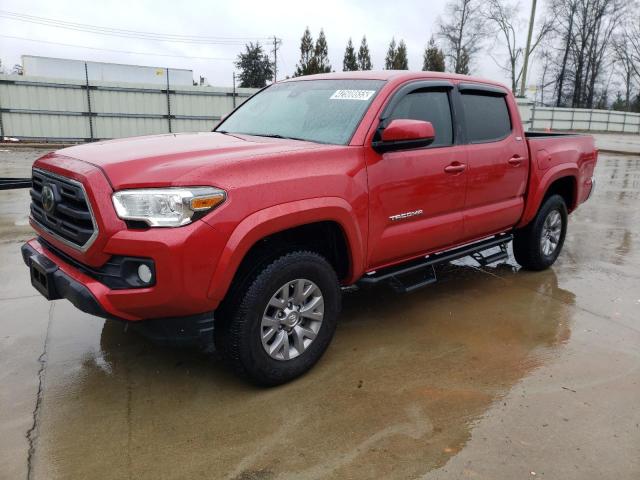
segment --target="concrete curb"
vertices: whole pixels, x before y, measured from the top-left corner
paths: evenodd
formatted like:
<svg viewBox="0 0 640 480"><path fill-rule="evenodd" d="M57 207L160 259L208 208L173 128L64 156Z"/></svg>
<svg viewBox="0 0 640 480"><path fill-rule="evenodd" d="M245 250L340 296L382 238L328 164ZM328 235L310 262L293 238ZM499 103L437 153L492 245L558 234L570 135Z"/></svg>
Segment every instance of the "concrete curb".
<svg viewBox="0 0 640 480"><path fill-rule="evenodd" d="M53 150L67 147L77 145L72 143L67 144L63 143L23 143L17 142L15 143L0 143L0 149L9 148L9 149L13 148L20 149L24 148L41 149L49 149Z"/></svg>
<svg viewBox="0 0 640 480"><path fill-rule="evenodd" d="M616 154L625 155L640 155L640 152L636 151L627 151L619 150L605 149L599 148L598 151L604 153Z"/></svg>

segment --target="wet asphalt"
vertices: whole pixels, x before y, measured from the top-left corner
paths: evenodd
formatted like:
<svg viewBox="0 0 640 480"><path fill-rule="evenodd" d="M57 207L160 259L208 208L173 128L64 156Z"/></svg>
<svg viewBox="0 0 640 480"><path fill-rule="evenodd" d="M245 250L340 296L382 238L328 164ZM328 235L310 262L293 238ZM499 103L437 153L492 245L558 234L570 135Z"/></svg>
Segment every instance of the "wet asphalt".
<svg viewBox="0 0 640 480"><path fill-rule="evenodd" d="M215 355L158 347L116 324L79 312L67 301L46 302L31 286L19 252L20 244L33 235L27 223L28 191L0 191L0 479L206 478L211 479L460 479L639 479L640 471L640 155L601 154L597 171L597 191L571 218L564 249L554 268L536 273L520 271L513 260L481 269L466 261L439 269L440 283L405 296L380 288L346 294L339 329L325 356L311 372L295 382L273 389L253 388L227 372ZM4 149L0 146L0 176L28 176L31 162L44 151Z"/></svg>

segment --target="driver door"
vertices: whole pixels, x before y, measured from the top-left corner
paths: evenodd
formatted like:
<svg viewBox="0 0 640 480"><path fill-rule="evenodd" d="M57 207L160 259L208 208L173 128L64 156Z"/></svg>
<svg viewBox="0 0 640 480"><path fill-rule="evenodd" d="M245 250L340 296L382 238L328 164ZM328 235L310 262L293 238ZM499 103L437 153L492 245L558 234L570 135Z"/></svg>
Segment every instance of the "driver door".
<svg viewBox="0 0 640 480"><path fill-rule="evenodd" d="M368 153L367 164L370 198L369 220L370 232L368 263L369 270L402 260L443 249L463 239L463 214L467 177L467 150L465 146L456 144L459 137L455 130L454 111L451 107L452 97L452 85L442 82L430 82L424 81L401 88L390 101L381 117L385 124L394 119L408 119L428 121L432 123L436 134L434 142L429 147L388 152L380 154L371 149Z"/></svg>

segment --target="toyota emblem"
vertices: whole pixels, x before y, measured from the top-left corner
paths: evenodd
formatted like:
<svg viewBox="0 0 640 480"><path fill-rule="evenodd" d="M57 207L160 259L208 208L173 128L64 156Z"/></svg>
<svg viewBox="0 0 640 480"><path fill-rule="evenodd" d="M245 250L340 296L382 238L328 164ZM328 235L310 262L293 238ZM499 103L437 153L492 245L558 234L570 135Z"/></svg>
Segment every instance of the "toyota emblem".
<svg viewBox="0 0 640 480"><path fill-rule="evenodd" d="M55 198L53 190L49 185L45 185L42 190L42 205L45 211L51 214L55 208Z"/></svg>

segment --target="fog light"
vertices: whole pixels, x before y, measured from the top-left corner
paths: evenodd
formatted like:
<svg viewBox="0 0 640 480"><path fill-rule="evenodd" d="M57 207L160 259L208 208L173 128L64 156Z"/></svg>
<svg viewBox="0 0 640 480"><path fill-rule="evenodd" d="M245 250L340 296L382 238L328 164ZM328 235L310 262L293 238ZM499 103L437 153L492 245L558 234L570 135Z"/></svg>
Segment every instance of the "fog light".
<svg viewBox="0 0 640 480"><path fill-rule="evenodd" d="M152 272L149 266L145 264L140 264L137 271L139 277L142 282L146 283L150 283L152 279Z"/></svg>

